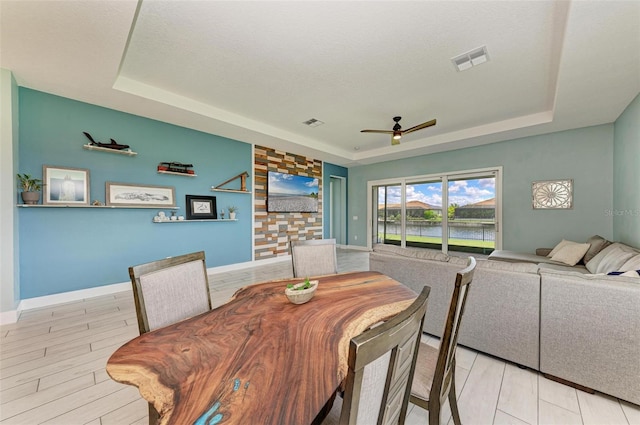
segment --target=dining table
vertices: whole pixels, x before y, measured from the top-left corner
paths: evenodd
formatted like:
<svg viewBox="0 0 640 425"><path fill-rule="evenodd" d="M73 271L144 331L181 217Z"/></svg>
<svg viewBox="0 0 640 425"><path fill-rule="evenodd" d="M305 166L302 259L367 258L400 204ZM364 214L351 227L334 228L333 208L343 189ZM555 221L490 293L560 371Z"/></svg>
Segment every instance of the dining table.
<svg viewBox="0 0 640 425"><path fill-rule="evenodd" d="M305 304L292 304L285 295L287 284L299 283L301 279L275 280L243 287L225 304L202 314L144 334L128 342L114 352L108 361L106 371L114 381L137 386L142 397L152 404L159 414L159 424L245 424L302 425L311 424L340 388L347 374L350 340L372 326L397 314L408 307L418 296L415 292L391 278L378 272L364 271L314 277L319 281L314 297Z"/></svg>

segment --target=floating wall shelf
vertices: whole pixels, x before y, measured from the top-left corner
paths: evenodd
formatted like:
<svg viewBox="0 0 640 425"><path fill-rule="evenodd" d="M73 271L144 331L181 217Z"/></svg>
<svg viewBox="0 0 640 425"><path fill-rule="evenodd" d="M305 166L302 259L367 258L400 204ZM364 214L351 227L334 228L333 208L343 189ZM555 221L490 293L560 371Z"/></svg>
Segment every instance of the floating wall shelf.
<svg viewBox="0 0 640 425"><path fill-rule="evenodd" d="M89 144L82 145L84 149L91 150L106 152L123 155L129 156L133 156L137 155L137 152L132 151L129 149L123 150L119 150L107 148L102 147Z"/></svg>
<svg viewBox="0 0 640 425"><path fill-rule="evenodd" d="M250 175L246 171L239 174L218 185L211 188L212 191L232 192L235 193L249 193L246 188L246 178ZM231 189L223 188L221 187L237 179L241 179L241 189Z"/></svg>
<svg viewBox="0 0 640 425"><path fill-rule="evenodd" d="M176 207L150 206L125 206L105 205L99 206L95 205L44 205L38 204L34 205L26 204L18 204L17 207L24 208L78 208L101 209L152 209L161 210L165 209L170 210L178 210L180 207Z"/></svg>
<svg viewBox="0 0 640 425"><path fill-rule="evenodd" d="M212 186L211 191L225 192L238 193L252 194L251 193L250 191L233 189L225 189L213 187Z"/></svg>
<svg viewBox="0 0 640 425"><path fill-rule="evenodd" d="M200 222L231 222L238 221L238 219L193 219L191 220L175 220L155 221L152 222L159 224L172 223L170 224L179 223Z"/></svg>
<svg viewBox="0 0 640 425"><path fill-rule="evenodd" d="M158 170L157 173L160 174L167 174L178 175L188 177L194 177L198 176L196 174L180 173L181 172L166 171Z"/></svg>

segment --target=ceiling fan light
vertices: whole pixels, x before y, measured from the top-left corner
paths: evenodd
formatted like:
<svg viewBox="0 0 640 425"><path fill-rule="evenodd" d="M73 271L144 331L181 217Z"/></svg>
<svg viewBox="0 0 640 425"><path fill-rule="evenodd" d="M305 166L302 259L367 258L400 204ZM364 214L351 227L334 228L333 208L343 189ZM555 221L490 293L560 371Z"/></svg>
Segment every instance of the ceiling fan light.
<svg viewBox="0 0 640 425"><path fill-rule="evenodd" d="M393 135L393 139L396 140L400 140L402 136L400 133L394 133Z"/></svg>

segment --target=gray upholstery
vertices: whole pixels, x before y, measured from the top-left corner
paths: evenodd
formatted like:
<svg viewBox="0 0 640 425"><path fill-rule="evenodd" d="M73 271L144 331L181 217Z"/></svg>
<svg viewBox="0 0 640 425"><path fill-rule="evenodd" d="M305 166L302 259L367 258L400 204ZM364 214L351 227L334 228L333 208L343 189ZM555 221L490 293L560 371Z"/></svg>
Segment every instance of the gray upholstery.
<svg viewBox="0 0 640 425"><path fill-rule="evenodd" d="M210 296L204 251L172 257L135 266L129 267L129 274L132 282L138 325L141 334L160 328L210 310L212 306ZM148 408L150 425L155 425L159 419L159 414L150 402Z"/></svg>
<svg viewBox="0 0 640 425"><path fill-rule="evenodd" d="M543 269L539 271L541 276L541 298L540 371L608 394L640 405L640 283L638 278L629 278L618 276L597 276Z"/></svg>
<svg viewBox="0 0 640 425"><path fill-rule="evenodd" d="M405 310L381 325L370 329L351 340L348 361L349 367L346 379L343 401L337 399L328 415L323 421L323 425L346 424L360 425L383 424L387 425L403 423L406 415L410 389L416 364L417 352L429 294L429 287L424 287L415 301Z"/></svg>
<svg viewBox="0 0 640 425"><path fill-rule="evenodd" d="M467 302L464 321L461 326L458 343L534 369L538 369L539 335L539 275L535 264L512 265L507 263L498 265L493 262L485 260L477 260L473 287L470 291ZM458 257L447 257L448 261L426 260L383 253L377 244L370 256L370 270L382 272L415 290L426 284L431 287L429 306L425 320L424 331L435 336L441 337L452 290L451 282L455 280L455 274L466 266L466 260Z"/></svg>
<svg viewBox="0 0 640 425"><path fill-rule="evenodd" d="M517 252L505 250L494 250L489 256L490 260L510 262L518 262L516 263L525 262L538 264L541 263L546 263L562 265L567 265L561 262L552 260L548 257L527 253Z"/></svg>
<svg viewBox="0 0 640 425"><path fill-rule="evenodd" d="M211 305L205 261L203 252L199 252L165 259L132 267L129 270L132 281L140 332L142 333L157 329L207 311L211 309Z"/></svg>
<svg viewBox="0 0 640 425"><path fill-rule="evenodd" d="M307 277L334 274L338 272L337 268L336 243L335 239L315 239L311 240L306 240L290 241L294 277L306 278Z"/></svg>
<svg viewBox="0 0 640 425"><path fill-rule="evenodd" d="M473 287L470 292L460 335L459 343L543 372L561 379L588 387L640 405L640 278L590 274L584 265L571 266L554 264L514 263L478 260ZM429 280L432 290L424 330L438 336L448 293L443 284L449 281L451 270L463 268L463 262L452 256L445 262L411 258L377 252L375 247L370 256L370 269L382 272L411 287ZM624 246L622 251L634 253L636 248Z"/></svg>

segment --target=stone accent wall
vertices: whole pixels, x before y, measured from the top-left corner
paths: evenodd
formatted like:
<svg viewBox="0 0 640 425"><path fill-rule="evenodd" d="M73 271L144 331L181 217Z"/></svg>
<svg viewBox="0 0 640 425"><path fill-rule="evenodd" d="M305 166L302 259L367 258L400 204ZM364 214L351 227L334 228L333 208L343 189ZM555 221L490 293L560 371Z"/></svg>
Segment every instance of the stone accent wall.
<svg viewBox="0 0 640 425"><path fill-rule="evenodd" d="M254 183L255 217L254 227L255 259L257 260L281 256L289 254L288 247L289 240L295 240L318 239L322 238L322 202L323 198L322 177L322 161L311 158L256 145L254 163ZM315 177L319 179L318 196L318 213L268 213L266 204L267 194L267 171L273 171L291 174Z"/></svg>

